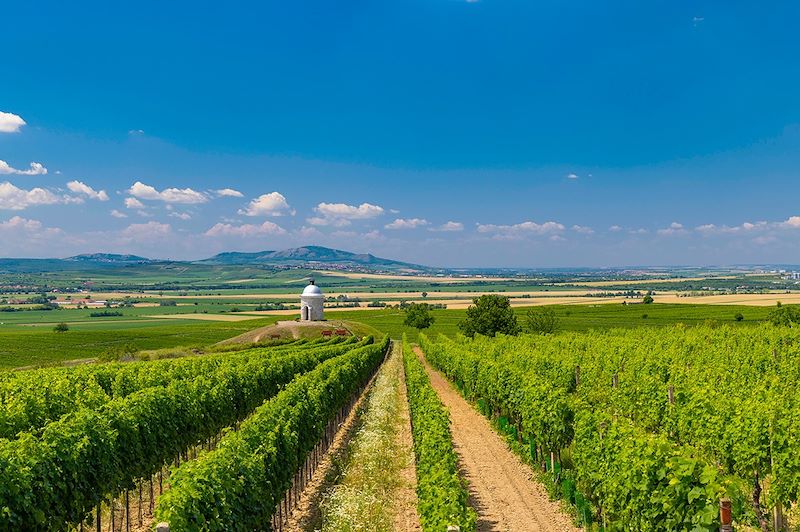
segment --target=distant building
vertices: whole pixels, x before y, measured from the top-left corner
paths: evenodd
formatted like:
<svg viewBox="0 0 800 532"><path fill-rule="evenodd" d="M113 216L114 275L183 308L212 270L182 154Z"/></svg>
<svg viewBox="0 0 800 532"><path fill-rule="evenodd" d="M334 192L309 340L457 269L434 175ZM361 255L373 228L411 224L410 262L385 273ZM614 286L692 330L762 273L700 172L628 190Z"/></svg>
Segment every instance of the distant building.
<svg viewBox="0 0 800 532"><path fill-rule="evenodd" d="M320 321L324 320L324 296L320 288L316 286L313 278L306 287L301 295L301 314L300 319L303 321Z"/></svg>

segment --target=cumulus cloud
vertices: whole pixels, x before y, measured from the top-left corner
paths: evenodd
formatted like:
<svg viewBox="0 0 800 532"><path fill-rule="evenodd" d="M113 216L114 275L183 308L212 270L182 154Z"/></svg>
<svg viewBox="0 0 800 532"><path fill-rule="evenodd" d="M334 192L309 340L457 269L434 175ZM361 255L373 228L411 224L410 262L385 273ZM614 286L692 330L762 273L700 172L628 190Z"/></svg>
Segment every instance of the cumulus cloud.
<svg viewBox="0 0 800 532"><path fill-rule="evenodd" d="M286 230L271 221L266 221L259 225L255 224L248 224L236 225L225 223L218 223L206 231L205 235L211 237L229 236L242 237L253 237L270 235L275 236L286 234Z"/></svg>
<svg viewBox="0 0 800 532"><path fill-rule="evenodd" d="M317 228L311 227L303 226L297 230L296 229L296 234L304 238L317 238L323 235Z"/></svg>
<svg viewBox="0 0 800 532"><path fill-rule="evenodd" d="M21 233L27 236L35 235L40 237L61 234L62 230L59 228L46 228L39 220L27 219L19 216L15 216L4 222L0 222L0 232L7 233Z"/></svg>
<svg viewBox="0 0 800 532"><path fill-rule="evenodd" d="M235 197L240 198L244 196L244 194L237 190L229 188L220 189L215 191L218 196L223 197Z"/></svg>
<svg viewBox="0 0 800 532"><path fill-rule="evenodd" d="M566 227L562 224L554 221L545 222L541 224L531 221L527 221L512 225L477 224L477 232L484 234L490 234L500 238L520 238L525 236L534 235L539 236L556 234L564 231Z"/></svg>
<svg viewBox="0 0 800 532"><path fill-rule="evenodd" d="M18 115L11 113L0 111L0 133L15 133L19 132L22 126L26 125L26 122Z"/></svg>
<svg viewBox="0 0 800 532"><path fill-rule="evenodd" d="M395 230L404 229L413 229L429 225L428 221L424 219L416 218L407 219L397 218L392 222L383 226L387 229Z"/></svg>
<svg viewBox="0 0 800 532"><path fill-rule="evenodd" d="M120 232L123 241L143 243L150 243L154 240L162 240L171 235L172 229L170 225L154 221L138 224L132 224Z"/></svg>
<svg viewBox="0 0 800 532"><path fill-rule="evenodd" d="M31 162L28 169L22 171L11 166L5 160L0 160L0 174L31 175L46 175L48 171L41 163L35 162Z"/></svg>
<svg viewBox="0 0 800 532"><path fill-rule="evenodd" d="M369 240L383 240L385 237L377 230L372 230L362 235L363 238Z"/></svg>
<svg viewBox="0 0 800 532"><path fill-rule="evenodd" d="M288 213L294 215L295 211L291 209L285 197L277 191L262 195L254 199L248 204L247 208L239 210L239 214L250 216L282 216Z"/></svg>
<svg viewBox="0 0 800 532"><path fill-rule="evenodd" d="M129 197L124 200L125 208L132 209L142 209L145 207L143 203L137 199L133 197Z"/></svg>
<svg viewBox="0 0 800 532"><path fill-rule="evenodd" d="M96 191L91 187L80 181L75 180L67 183L67 188L74 193L86 196L86 197L100 201L109 201L109 196L104 190Z"/></svg>
<svg viewBox="0 0 800 532"><path fill-rule="evenodd" d="M349 225L354 220L363 220L376 218L384 213L384 209L380 206L367 203L363 203L357 206L349 205L342 203L327 203L323 202L318 204L314 210L319 216L313 217L306 220L312 225L341 227Z"/></svg>
<svg viewBox="0 0 800 532"><path fill-rule="evenodd" d="M187 220L191 219L192 216L188 213L182 212L172 212L168 215L171 217L177 218L181 220Z"/></svg>
<svg viewBox="0 0 800 532"><path fill-rule="evenodd" d="M464 230L464 225L460 222L449 221L437 227L431 228L430 231L447 232L459 232Z"/></svg>
<svg viewBox="0 0 800 532"><path fill-rule="evenodd" d="M201 192L196 191L190 188L178 189L180 188L168 188L161 191L152 186L137 181L126 191L130 195L141 200L149 200L162 201L169 204L198 204L208 202L208 196Z"/></svg>
<svg viewBox="0 0 800 532"><path fill-rule="evenodd" d="M780 224L786 228L790 228L795 229L800 228L800 216L792 216Z"/></svg>
<svg viewBox="0 0 800 532"><path fill-rule="evenodd" d="M0 209L13 210L22 210L32 206L73 203L74 199L67 196L59 196L46 189L37 187L29 190L22 189L17 187L8 181L0 183Z"/></svg>
<svg viewBox="0 0 800 532"><path fill-rule="evenodd" d="M110 211L111 216L117 218L127 218L128 216L124 213L118 210L114 209Z"/></svg>
<svg viewBox="0 0 800 532"><path fill-rule="evenodd" d="M684 234L687 233L683 225L677 222L672 222L669 227L660 229L656 232L660 235L669 236Z"/></svg>
<svg viewBox="0 0 800 532"><path fill-rule="evenodd" d="M569 179L578 179L579 177L577 174L573 173L569 173L565 176Z"/></svg>
<svg viewBox="0 0 800 532"><path fill-rule="evenodd" d="M573 225L571 229L575 232L582 234L589 235L594 233L594 229L591 229L593 228L587 226L583 226L575 224L576 225Z"/></svg>
<svg viewBox="0 0 800 532"><path fill-rule="evenodd" d="M622 227L618 225L611 225L608 230L611 232L618 232L622 230Z"/></svg>

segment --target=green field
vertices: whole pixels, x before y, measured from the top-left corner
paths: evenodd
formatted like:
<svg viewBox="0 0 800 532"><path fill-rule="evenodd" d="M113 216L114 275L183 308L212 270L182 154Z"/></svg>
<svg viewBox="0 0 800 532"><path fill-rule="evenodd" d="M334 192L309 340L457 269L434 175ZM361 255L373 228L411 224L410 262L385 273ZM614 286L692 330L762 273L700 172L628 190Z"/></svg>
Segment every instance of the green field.
<svg viewBox="0 0 800 532"><path fill-rule="evenodd" d="M216 322L183 320L151 322L103 323L70 326L69 332L57 333L46 327L28 328L19 327L8 330L0 329L0 368L14 368L23 366L52 364L74 359L91 358L99 356L111 350L130 345L139 351L177 347L205 346L275 322L279 317L266 318L236 322Z"/></svg>
<svg viewBox="0 0 800 532"><path fill-rule="evenodd" d="M746 326L757 323L765 319L772 307L676 304L624 305L600 304L596 305L552 305L559 319L559 329L574 331L623 327L624 328L643 326L663 326L681 323L688 325L704 324L708 321ZM327 317L360 321L388 334L393 338L401 338L404 333L408 334L410 340L416 341L417 330L403 325L404 313L398 309L371 311L326 312ZM431 311L436 320L434 324L426 333L431 334L441 333L452 337L458 333L458 322L464 318L466 310L435 310ZM519 320L523 320L528 308L518 307L515 312ZM744 317L743 321L737 322L734 317L740 312Z"/></svg>
<svg viewBox="0 0 800 532"><path fill-rule="evenodd" d="M211 302L197 307L163 307L120 309L123 317L89 318L90 310L37 311L0 314L0 368L58 363L73 359L92 358L118 347L129 345L141 350L208 345L287 318L283 316L271 316L236 322L224 322L172 319L168 321L143 317L149 315L200 312L218 313L229 306ZM561 330L581 330L644 326L651 327L683 323L689 325L703 324L708 321L746 326L762 321L770 311L768 307L677 304L625 305L598 304L594 305L554 305ZM326 312L327 318L360 322L394 338L401 338L405 332L413 342L417 340L417 330L403 325L404 313L397 309ZM435 324L426 332L454 336L458 333L458 322L464 318L466 310L434 310ZM54 333L51 326L60 321L69 322L70 330L64 333ZM522 320L528 309L515 308L516 315ZM742 322L735 321L737 312L745 316Z"/></svg>

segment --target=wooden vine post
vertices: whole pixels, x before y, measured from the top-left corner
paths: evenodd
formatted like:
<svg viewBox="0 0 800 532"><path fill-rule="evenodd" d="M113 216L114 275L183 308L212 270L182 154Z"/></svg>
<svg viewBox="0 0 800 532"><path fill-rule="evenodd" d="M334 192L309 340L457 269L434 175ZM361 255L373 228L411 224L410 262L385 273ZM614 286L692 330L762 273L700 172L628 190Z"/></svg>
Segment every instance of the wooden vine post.
<svg viewBox="0 0 800 532"><path fill-rule="evenodd" d="M730 499L720 499L720 532L733 532L731 503Z"/></svg>
<svg viewBox="0 0 800 532"><path fill-rule="evenodd" d="M670 405L674 405L675 401L674 394L675 390L674 389L674 385L670 385L668 388L668 400Z"/></svg>

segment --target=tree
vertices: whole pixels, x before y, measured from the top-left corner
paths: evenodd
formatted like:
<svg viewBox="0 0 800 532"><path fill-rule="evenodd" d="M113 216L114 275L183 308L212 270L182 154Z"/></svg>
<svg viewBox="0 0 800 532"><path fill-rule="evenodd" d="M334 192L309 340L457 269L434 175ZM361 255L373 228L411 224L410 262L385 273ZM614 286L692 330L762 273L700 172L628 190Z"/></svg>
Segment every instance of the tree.
<svg viewBox="0 0 800 532"><path fill-rule="evenodd" d="M406 326L413 327L419 330L429 328L434 323L435 319L429 312L429 305L424 303L410 303L405 309L405 318L404 323Z"/></svg>
<svg viewBox="0 0 800 532"><path fill-rule="evenodd" d="M58 333L66 332L69 330L69 326L64 322L60 322L55 326L53 330Z"/></svg>
<svg viewBox="0 0 800 532"><path fill-rule="evenodd" d="M796 305L782 305L778 304L768 315L767 319L775 326L788 326L800 324L800 306Z"/></svg>
<svg viewBox="0 0 800 532"><path fill-rule="evenodd" d="M520 331L520 327L510 305L510 301L508 297L496 295L483 295L473 300L473 304L467 309L466 318L459 323L460 330L468 337L474 337L475 333L493 337L498 333L510 335L517 335Z"/></svg>
<svg viewBox="0 0 800 532"><path fill-rule="evenodd" d="M422 298L427 298L428 294L427 292L422 292L421 294Z"/></svg>
<svg viewBox="0 0 800 532"><path fill-rule="evenodd" d="M736 313L734 317L735 319L735 321L740 322L744 320L744 315L741 313Z"/></svg>
<svg viewBox="0 0 800 532"><path fill-rule="evenodd" d="M526 313L526 320L527 330L532 333L547 334L555 332L558 326L558 318L554 310L548 307L541 307L537 308L531 309Z"/></svg>
<svg viewBox="0 0 800 532"><path fill-rule="evenodd" d="M649 294L644 296L643 300L642 300L644 304L652 304L654 301L653 297Z"/></svg>

